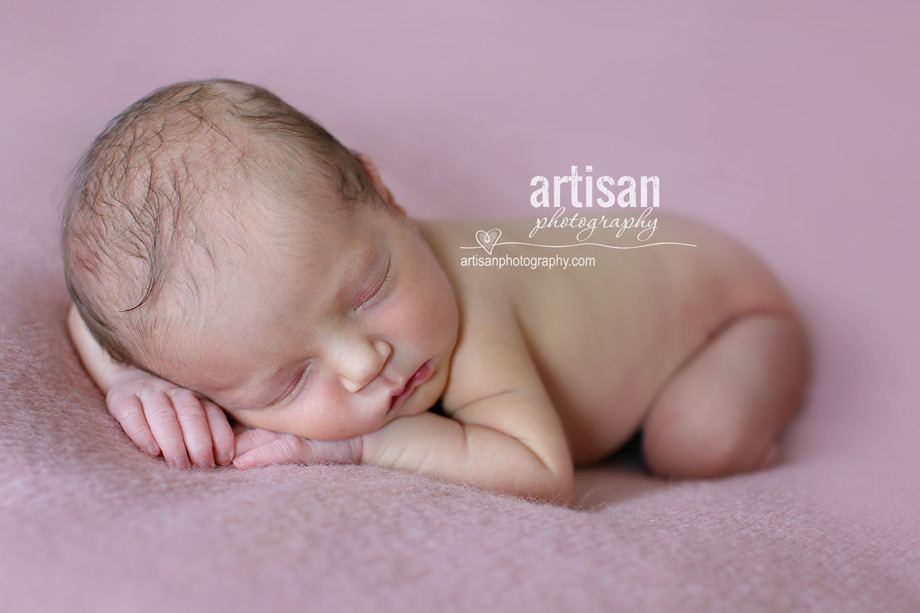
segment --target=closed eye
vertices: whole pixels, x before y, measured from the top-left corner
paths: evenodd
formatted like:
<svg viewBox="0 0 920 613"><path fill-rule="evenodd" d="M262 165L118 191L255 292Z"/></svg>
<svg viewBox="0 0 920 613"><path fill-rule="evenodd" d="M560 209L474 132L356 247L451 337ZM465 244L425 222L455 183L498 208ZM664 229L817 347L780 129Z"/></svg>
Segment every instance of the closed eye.
<svg viewBox="0 0 920 613"><path fill-rule="evenodd" d="M298 373L296 380L291 388L287 390L276 400L270 403L266 408L273 407L283 403L284 402L297 394L309 376L311 369L310 367L306 367Z"/></svg>
<svg viewBox="0 0 920 613"><path fill-rule="evenodd" d="M372 305L385 285L391 280L391 260L388 260L387 265L382 276L379 277L377 281L372 284L368 290L359 294L355 301L357 305L355 308L358 312Z"/></svg>

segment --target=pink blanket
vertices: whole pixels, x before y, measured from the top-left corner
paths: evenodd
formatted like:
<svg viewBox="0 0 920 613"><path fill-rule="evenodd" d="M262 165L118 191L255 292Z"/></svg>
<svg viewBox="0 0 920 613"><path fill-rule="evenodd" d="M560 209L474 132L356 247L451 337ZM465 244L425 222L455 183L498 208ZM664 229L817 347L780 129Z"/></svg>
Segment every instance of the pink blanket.
<svg viewBox="0 0 920 613"><path fill-rule="evenodd" d="M164 2L156 6L96 0L53 6L13 1L0 9L0 56L4 65L0 118L0 361L0 609L5 611L344 610L920 611L920 422L918 378L917 190L918 5L909 3L720 3L564 4L464 2L332 3ZM314 116L351 147L373 154L392 190L413 215L537 217L529 202L531 176L567 174L571 166L594 165L595 174L660 176L662 210L691 215L732 232L762 255L787 285L811 327L817 370L807 406L782 439L783 463L765 472L712 481L666 482L645 474L634 450L578 473L575 508L558 508L366 466L282 466L249 471L177 472L137 451L105 411L103 399L81 367L64 330L67 298L58 254L56 216L68 169L109 118L149 90L172 81L221 75L258 82Z"/></svg>

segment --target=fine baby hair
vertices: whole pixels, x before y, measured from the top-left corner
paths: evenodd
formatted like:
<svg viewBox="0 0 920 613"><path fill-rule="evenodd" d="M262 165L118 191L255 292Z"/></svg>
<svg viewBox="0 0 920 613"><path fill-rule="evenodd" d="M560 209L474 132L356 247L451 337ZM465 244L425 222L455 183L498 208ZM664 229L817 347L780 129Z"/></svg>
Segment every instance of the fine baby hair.
<svg viewBox="0 0 920 613"><path fill-rule="evenodd" d="M305 222L303 204L333 200L346 205L377 201L378 194L354 155L320 125L264 88L236 81L219 79L178 83L153 91L111 120L76 166L61 211L61 245L66 283L73 302L94 338L115 360L145 369L152 351L168 351L167 343L152 343L152 338L163 339L192 316L202 275L213 272L240 245L239 211L269 201ZM264 210L263 215L281 215L281 210Z"/></svg>

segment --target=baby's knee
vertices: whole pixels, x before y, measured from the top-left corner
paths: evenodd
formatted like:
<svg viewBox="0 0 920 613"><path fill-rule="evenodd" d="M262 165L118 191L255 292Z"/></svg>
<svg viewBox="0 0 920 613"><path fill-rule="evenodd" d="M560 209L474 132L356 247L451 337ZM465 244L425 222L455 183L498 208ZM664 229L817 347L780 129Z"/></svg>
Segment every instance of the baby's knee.
<svg viewBox="0 0 920 613"><path fill-rule="evenodd" d="M643 435L643 453L650 469L658 475L675 478L714 478L763 468L776 458L771 452L775 443L773 434L768 432L756 432L742 422L733 420L721 420L721 424L704 418L712 414L700 415L686 413L667 423L648 423Z"/></svg>

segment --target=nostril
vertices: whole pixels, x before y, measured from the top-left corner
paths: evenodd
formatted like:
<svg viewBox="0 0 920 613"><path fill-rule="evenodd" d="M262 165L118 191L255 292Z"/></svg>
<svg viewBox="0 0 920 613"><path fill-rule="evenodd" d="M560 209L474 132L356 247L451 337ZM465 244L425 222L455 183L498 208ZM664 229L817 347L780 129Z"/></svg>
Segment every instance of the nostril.
<svg viewBox="0 0 920 613"><path fill-rule="evenodd" d="M378 378L382 377L392 355L392 347L386 342L379 339L364 345L363 351L357 346L353 346L347 351L341 353L338 365L340 379L344 389L350 393L356 393Z"/></svg>
<svg viewBox="0 0 920 613"><path fill-rule="evenodd" d="M392 353L392 348L390 344L385 341L381 340L374 341L374 346L378 354L382 357L385 363L389 358Z"/></svg>
<svg viewBox="0 0 920 613"><path fill-rule="evenodd" d="M374 347L379 357L380 355L379 363L376 368L375 378L381 376L384 370L388 364L392 354L392 348L387 342L380 340L374 342Z"/></svg>

